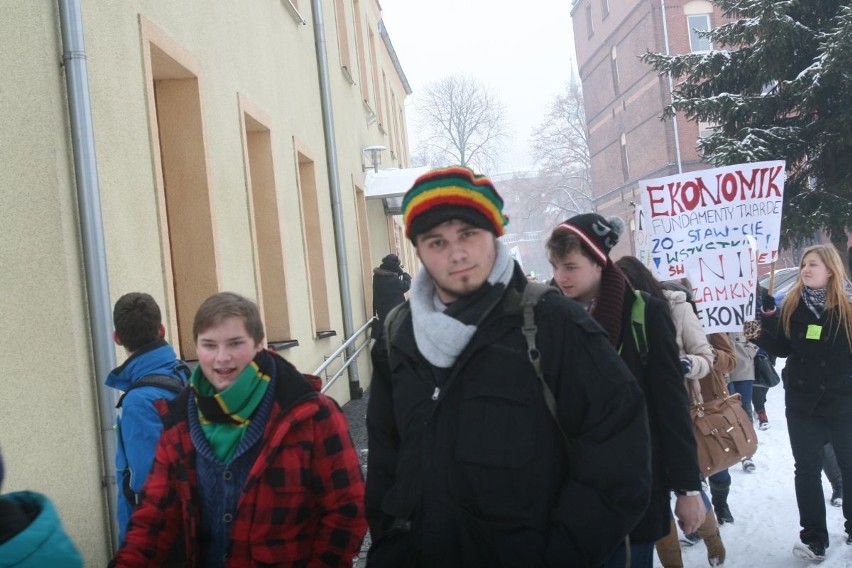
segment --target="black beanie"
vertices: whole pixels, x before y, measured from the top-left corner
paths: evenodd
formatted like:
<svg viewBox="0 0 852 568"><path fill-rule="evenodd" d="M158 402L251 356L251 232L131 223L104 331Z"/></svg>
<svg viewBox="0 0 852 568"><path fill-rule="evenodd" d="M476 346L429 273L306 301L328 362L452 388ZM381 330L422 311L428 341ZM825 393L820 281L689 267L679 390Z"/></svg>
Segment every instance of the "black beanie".
<svg viewBox="0 0 852 568"><path fill-rule="evenodd" d="M380 267L385 270L393 271L397 271L401 266L400 260L396 254L391 253L383 258Z"/></svg>
<svg viewBox="0 0 852 568"><path fill-rule="evenodd" d="M554 231L563 230L575 234L580 240L585 250L603 266L607 265L609 253L617 243L624 228L624 222L618 217L611 217L605 220L600 214L590 213L573 216L556 227Z"/></svg>

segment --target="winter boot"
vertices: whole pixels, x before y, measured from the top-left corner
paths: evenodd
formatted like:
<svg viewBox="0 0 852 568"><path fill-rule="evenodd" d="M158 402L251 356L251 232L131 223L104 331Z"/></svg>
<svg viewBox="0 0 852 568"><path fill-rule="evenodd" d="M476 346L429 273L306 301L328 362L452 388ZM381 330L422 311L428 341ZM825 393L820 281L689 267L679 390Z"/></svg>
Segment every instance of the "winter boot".
<svg viewBox="0 0 852 568"><path fill-rule="evenodd" d="M727 503L727 499L730 488L730 480L726 483L722 483L711 480L709 480L712 504L718 520L718 524L733 523L734 519Z"/></svg>
<svg viewBox="0 0 852 568"><path fill-rule="evenodd" d="M754 462L751 457L747 457L742 460L741 463L743 470L747 473L752 473L756 470L756 466Z"/></svg>
<svg viewBox="0 0 852 568"><path fill-rule="evenodd" d="M707 548L708 561L711 566L719 566L725 563L726 551L722 541L716 517L712 511L707 511L704 523L698 528L698 533L704 541Z"/></svg>
<svg viewBox="0 0 852 568"><path fill-rule="evenodd" d="M678 539L678 530L675 521L672 519L669 533L655 543L656 551L663 568L683 568L684 566Z"/></svg>
<svg viewBox="0 0 852 568"><path fill-rule="evenodd" d="M770 425L769 424L767 415L765 411L761 411L757 413L759 424L758 428L761 430L765 430L769 429Z"/></svg>
<svg viewBox="0 0 852 568"><path fill-rule="evenodd" d="M837 483L833 484L832 490L832 494L830 500L830 504L835 507L841 507L843 503L843 496L842 481Z"/></svg>
<svg viewBox="0 0 852 568"><path fill-rule="evenodd" d="M793 549L793 555L800 559L815 563L821 563L825 558L825 554L828 543L825 538L820 536L817 532L812 529L804 529L800 531L800 542L795 545Z"/></svg>

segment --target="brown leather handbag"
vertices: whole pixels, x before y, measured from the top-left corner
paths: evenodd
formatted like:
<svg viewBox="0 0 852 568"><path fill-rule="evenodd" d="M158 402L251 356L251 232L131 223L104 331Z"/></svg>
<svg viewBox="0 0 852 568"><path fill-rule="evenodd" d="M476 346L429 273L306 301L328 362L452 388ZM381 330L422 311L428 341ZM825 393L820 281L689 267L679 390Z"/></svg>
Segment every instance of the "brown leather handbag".
<svg viewBox="0 0 852 568"><path fill-rule="evenodd" d="M734 465L743 459L755 454L757 447L757 437L751 420L743 408L739 394L729 395L723 374L714 366L709 375L701 380L705 398L704 402L693 401L691 408L691 415L698 452L698 460L702 474L707 477Z"/></svg>

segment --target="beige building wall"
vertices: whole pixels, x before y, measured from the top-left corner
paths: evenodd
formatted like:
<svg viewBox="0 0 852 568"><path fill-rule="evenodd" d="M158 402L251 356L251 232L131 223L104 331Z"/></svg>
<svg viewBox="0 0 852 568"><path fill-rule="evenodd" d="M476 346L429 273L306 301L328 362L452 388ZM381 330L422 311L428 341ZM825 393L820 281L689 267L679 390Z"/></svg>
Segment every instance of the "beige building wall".
<svg viewBox="0 0 852 568"><path fill-rule="evenodd" d="M247 128L268 129L272 170L261 181L273 184L280 231L280 247L290 339L299 342L281 353L304 372L310 372L344 341L344 327L311 7L309 0L261 2L248 9L240 3L178 2L83 2L82 8L111 301L130 291L149 291L162 306L169 339L186 355L193 355L185 330L197 303L211 291L232 290L258 300L264 299L258 240L268 238L258 230L247 151ZM3 491L31 489L46 493L56 504L66 527L92 567L105 565L110 553L106 499L102 489L97 384L105 378L94 376L66 92L62 67L58 9L55 2L11 3L0 21L4 47L2 105L0 136L4 167L0 169L0 229L3 237L0 306L8 331L0 349L5 371L0 379L0 397L7 409L0 416L0 442L8 471ZM323 0L346 253L354 324L358 328L370 317L369 271L391 247L387 219L363 200L363 147L385 145L382 168L408 165L403 103L408 89L379 33L380 9L376 0ZM319 317L309 277L319 267L325 278L326 315ZM191 101L198 120L185 129L181 112L161 110L168 100ZM342 69L337 17L349 24L347 70ZM345 375L329 392L343 404L350 397ZM191 155L161 151L162 141L171 136L175 147L194 149ZM369 386L369 360L362 356L358 368L361 386ZM317 339L318 321L324 318L335 336ZM302 191L311 183L316 189L311 210ZM379 104L388 114L374 118ZM354 23L362 25L360 45ZM371 79L362 91L361 75Z"/></svg>
<svg viewBox="0 0 852 568"><path fill-rule="evenodd" d="M106 553L104 499L101 488L97 412L86 311L75 192L63 74L60 65L57 6L53 2L9 3L0 22L0 31L5 53L2 65L4 86L0 92L0 155L4 156L0 173L0 267L0 315L6 327L0 347L3 369L0 379L0 400L5 408L0 414L0 439L6 470L2 492L31 489L45 493L56 505L64 523L87 558L103 562Z"/></svg>

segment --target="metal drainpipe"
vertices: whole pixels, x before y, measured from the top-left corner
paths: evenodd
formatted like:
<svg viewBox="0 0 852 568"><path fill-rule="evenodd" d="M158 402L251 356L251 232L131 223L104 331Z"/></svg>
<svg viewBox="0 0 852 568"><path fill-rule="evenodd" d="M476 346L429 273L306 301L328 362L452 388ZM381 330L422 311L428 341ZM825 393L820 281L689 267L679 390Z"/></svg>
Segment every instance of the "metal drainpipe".
<svg viewBox="0 0 852 568"><path fill-rule="evenodd" d="M115 395L101 380L116 366L112 335L111 310L95 148L80 0L58 0L66 83L84 264L90 329L97 387L103 478L108 516L107 535L111 552L115 549L117 536L117 520L116 511L117 489L114 475L115 437L113 426L115 422Z"/></svg>
<svg viewBox="0 0 852 568"><path fill-rule="evenodd" d="M333 115L322 7L321 0L311 0L313 19L323 122L328 174L329 178L338 273L345 339L350 338L354 331L350 287L348 273L343 210L342 206ZM349 378L350 398L357 399L362 396L356 363L349 366ZM348 348L347 357L352 357L352 349Z"/></svg>
<svg viewBox="0 0 852 568"><path fill-rule="evenodd" d="M682 173L682 165L676 112L672 117L676 157L676 161L678 173ZM670 55L667 25L667 19L665 5L665 0L660 0L661 11L664 39L664 45L666 57ZM673 80L670 71L668 74L668 81L670 100L673 100Z"/></svg>

